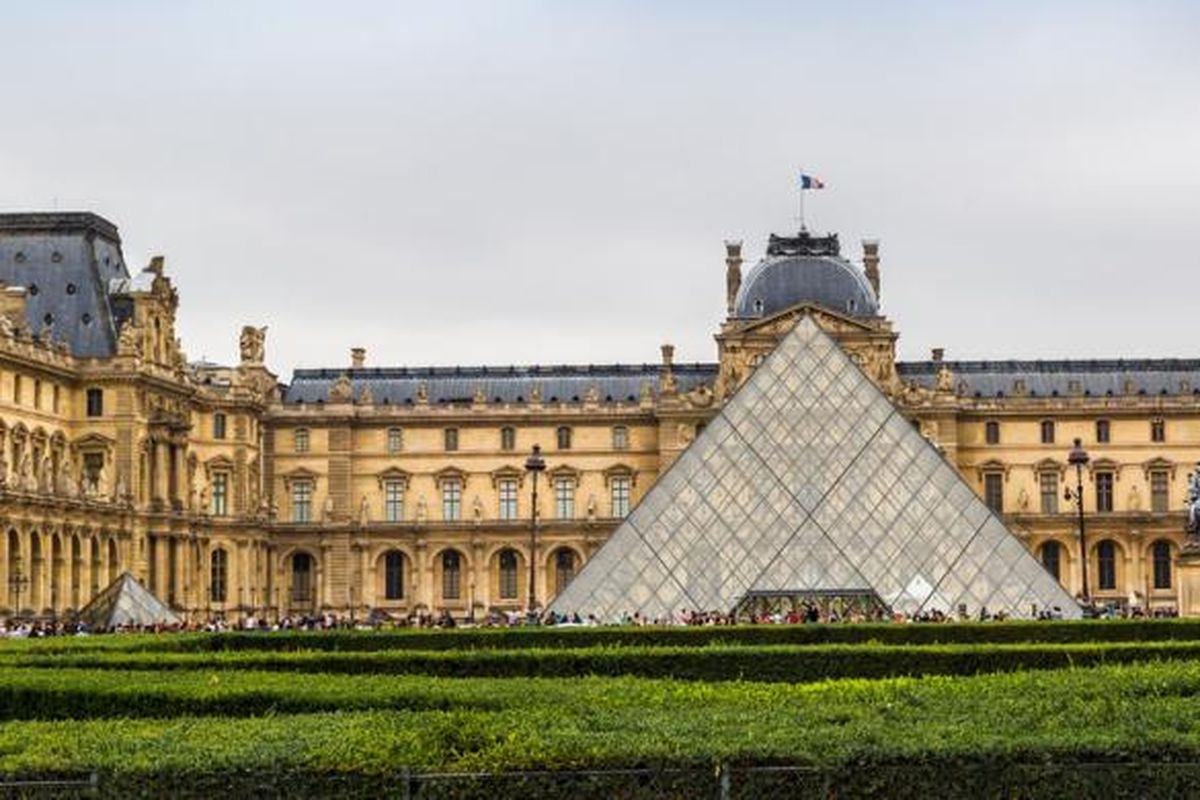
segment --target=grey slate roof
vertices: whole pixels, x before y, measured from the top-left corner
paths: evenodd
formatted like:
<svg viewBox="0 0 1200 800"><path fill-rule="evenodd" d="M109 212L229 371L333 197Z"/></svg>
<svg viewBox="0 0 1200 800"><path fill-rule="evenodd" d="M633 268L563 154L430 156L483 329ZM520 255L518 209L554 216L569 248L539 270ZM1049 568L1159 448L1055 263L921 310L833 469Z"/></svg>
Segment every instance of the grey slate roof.
<svg viewBox="0 0 1200 800"><path fill-rule="evenodd" d="M769 255L752 268L742 283L735 302L735 315L742 318L750 318L768 316L805 302L814 303L834 311L852 316L875 316L878 312L878 305L872 289L861 270L841 257L805 255L789 256L773 256Z"/></svg>
<svg viewBox="0 0 1200 800"><path fill-rule="evenodd" d="M954 373L956 385L962 384L965 396L991 397L1011 396L1017 393L1016 381L1023 381L1026 395L1035 397L1083 395L1088 396L1112 396L1124 394L1165 395L1200 394L1200 359L1121 359L1109 360L985 361L897 362L897 371L902 380L913 381L926 387L934 386L939 368L944 365Z"/></svg>
<svg viewBox="0 0 1200 800"><path fill-rule="evenodd" d="M38 214L0 214L0 281L9 286L21 286L27 288L26 321L35 333L40 333L47 324L52 325L54 339L66 338L73 354L86 357L107 357L115 353L115 327L107 289L111 281L129 279L116 227L96 214L71 212Z"/></svg>
<svg viewBox="0 0 1200 800"><path fill-rule="evenodd" d="M661 364L623 365L388 368L328 369L297 369L284 393L284 403L315 403L327 401L330 387L344 373L350 378L355 398L368 386L375 403L408 404L415 402L420 384L425 384L430 404L471 402L480 386L489 402L516 403L529 401L535 385L540 387L542 402L579 402L585 398L590 388L595 387L602 402L639 400L644 383L657 395ZM687 391L700 384L711 383L717 374L717 364L676 364L673 368L680 391Z"/></svg>

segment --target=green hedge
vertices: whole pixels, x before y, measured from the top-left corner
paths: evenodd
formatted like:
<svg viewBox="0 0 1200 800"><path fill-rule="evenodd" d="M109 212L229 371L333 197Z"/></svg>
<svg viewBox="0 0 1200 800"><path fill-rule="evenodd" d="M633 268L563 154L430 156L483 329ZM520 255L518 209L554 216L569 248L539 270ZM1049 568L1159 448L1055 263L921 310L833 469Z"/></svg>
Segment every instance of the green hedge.
<svg viewBox="0 0 1200 800"><path fill-rule="evenodd" d="M0 658L0 665L51 669L67 667L124 670L253 670L318 673L421 675L449 677L560 677L628 675L702 681L746 680L776 682L809 682L835 678L878 678L927 675L962 675L1035 669L1041 670L1153 660L1200 658L1200 642L895 646L872 644L859 645L660 647L596 647L584 649L518 649L514 650L333 652L328 651L173 653L142 652L28 653Z"/></svg>
<svg viewBox="0 0 1200 800"><path fill-rule="evenodd" d="M739 683L707 684L621 678L536 681L466 681L448 691L499 698L495 709L375 710L241 717L198 717L8 722L0 727L0 775L24 779L99 773L102 795L396 794L403 766L415 772L553 770L630 767L691 769L680 785L705 787L717 762L739 769L763 764L811 767L808 778L840 795L935 796L1114 795L1125 789L1142 796L1195 793L1200 755L1200 663L1166 662L1157 664L954 678L842 681L811 685ZM297 695L347 679L338 677L293 676L317 683L296 686ZM589 796L560 775L562 795ZM373 689L358 681L355 689L384 693L387 680L377 679ZM663 782L648 785L669 796ZM749 796L771 796L762 786Z"/></svg>
<svg viewBox="0 0 1200 800"><path fill-rule="evenodd" d="M748 645L802 645L878 643L897 645L1038 643L1056 644L1116 642L1200 641L1200 619L1178 620L1138 620L922 624L789 625L670 627L570 627L487 629L352 631L95 636L0 641L0 653L28 650L54 652L105 650L168 652L323 650L327 651L436 650L579 648L606 646L693 647L718 643Z"/></svg>

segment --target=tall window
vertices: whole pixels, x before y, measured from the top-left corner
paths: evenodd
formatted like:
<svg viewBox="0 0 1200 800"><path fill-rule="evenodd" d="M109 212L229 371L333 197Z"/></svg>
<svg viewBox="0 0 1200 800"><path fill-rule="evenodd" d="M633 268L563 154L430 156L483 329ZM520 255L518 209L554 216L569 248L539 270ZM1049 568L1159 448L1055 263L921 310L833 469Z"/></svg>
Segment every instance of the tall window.
<svg viewBox="0 0 1200 800"><path fill-rule="evenodd" d="M1003 512L1003 474L999 472L988 472L984 476L985 501L989 508L998 513Z"/></svg>
<svg viewBox="0 0 1200 800"><path fill-rule="evenodd" d="M18 374L14 374L13 379L13 402L18 405L22 402L22 376ZM93 416L90 412L88 415Z"/></svg>
<svg viewBox="0 0 1200 800"><path fill-rule="evenodd" d="M442 482L442 499L443 521L457 521L461 519L462 484L459 479L448 479Z"/></svg>
<svg viewBox="0 0 1200 800"><path fill-rule="evenodd" d="M1099 443L1110 443L1110 422L1107 420L1098 420L1096 423L1096 441Z"/></svg>
<svg viewBox="0 0 1200 800"><path fill-rule="evenodd" d="M222 440L226 438L226 414L219 412L213 414L212 422L213 434L214 439Z"/></svg>
<svg viewBox="0 0 1200 800"><path fill-rule="evenodd" d="M509 600L517 598L518 557L514 550L506 549L499 554L499 590L500 598Z"/></svg>
<svg viewBox="0 0 1200 800"><path fill-rule="evenodd" d="M393 550L386 553L384 560L384 595L386 600L398 600L404 598L404 556L401 552Z"/></svg>
<svg viewBox="0 0 1200 800"><path fill-rule="evenodd" d="M612 446L614 450L625 450L629 448L629 431L627 427L623 426L615 426L612 430Z"/></svg>
<svg viewBox="0 0 1200 800"><path fill-rule="evenodd" d="M210 601L218 603L225 603L227 598L227 577L228 571L227 552L223 549L219 548L212 551L211 557L210 580Z"/></svg>
<svg viewBox="0 0 1200 800"><path fill-rule="evenodd" d="M556 478L554 482L555 510L557 519L573 519L575 514L575 483L573 478Z"/></svg>
<svg viewBox="0 0 1200 800"><path fill-rule="evenodd" d="M506 478L498 481L499 509L499 520L516 520L518 516L518 483L516 479Z"/></svg>
<svg viewBox="0 0 1200 800"><path fill-rule="evenodd" d="M40 409L42 402L42 382L36 378L34 381L34 386L33 407L36 409Z"/></svg>
<svg viewBox="0 0 1200 800"><path fill-rule="evenodd" d="M575 577L577 559L573 550L562 548L555 553L555 593L560 594Z"/></svg>
<svg viewBox="0 0 1200 800"><path fill-rule="evenodd" d="M297 480L292 483L292 522L305 523L312 521L312 504L313 486L310 480Z"/></svg>
<svg viewBox="0 0 1200 800"><path fill-rule="evenodd" d="M225 516L228 512L228 474L224 472L214 472L212 479L212 503L211 514L218 516Z"/></svg>
<svg viewBox="0 0 1200 800"><path fill-rule="evenodd" d="M1097 512L1113 512L1113 491L1114 475L1110 472L1098 472L1095 474L1096 490L1096 508Z"/></svg>
<svg viewBox="0 0 1200 800"><path fill-rule="evenodd" d="M1158 443L1165 442L1165 421L1160 419L1151 421L1151 440Z"/></svg>
<svg viewBox="0 0 1200 800"><path fill-rule="evenodd" d="M1099 589L1104 590L1116 590L1116 551L1115 544L1110 540L1104 540L1097 546Z"/></svg>
<svg viewBox="0 0 1200 800"><path fill-rule="evenodd" d="M310 603L314 600L312 578L314 564L312 555L302 552L298 552L292 556L292 583L291 594L293 603Z"/></svg>
<svg viewBox="0 0 1200 800"><path fill-rule="evenodd" d="M386 434L387 452L393 454L401 452L403 445L403 440L402 429L397 427L393 427L388 429Z"/></svg>
<svg viewBox="0 0 1200 800"><path fill-rule="evenodd" d="M500 446L502 450L509 451L514 450L516 445L516 430L512 427L502 427L500 431Z"/></svg>
<svg viewBox="0 0 1200 800"><path fill-rule="evenodd" d="M57 414L60 410L60 388L56 383L52 387L52 411Z"/></svg>
<svg viewBox="0 0 1200 800"><path fill-rule="evenodd" d="M985 440L987 444L992 445L999 444L1000 438L1000 426L998 421L987 421L985 424Z"/></svg>
<svg viewBox="0 0 1200 800"><path fill-rule="evenodd" d="M556 432L556 438L557 448L561 450L571 449L572 433L571 428L566 426L560 426Z"/></svg>
<svg viewBox="0 0 1200 800"><path fill-rule="evenodd" d="M1044 444L1053 444L1055 440L1055 423L1051 420L1045 420L1041 422L1041 442Z"/></svg>
<svg viewBox="0 0 1200 800"><path fill-rule="evenodd" d="M1153 572L1153 589L1171 589L1172 581L1171 571L1172 567L1172 557L1170 545L1167 541L1159 541L1154 543L1152 550Z"/></svg>
<svg viewBox="0 0 1200 800"><path fill-rule="evenodd" d="M1154 470L1150 473L1151 493L1151 510L1155 513L1166 513L1169 509L1169 473L1165 470Z"/></svg>
<svg viewBox="0 0 1200 800"><path fill-rule="evenodd" d="M1041 513L1046 514L1058 514L1058 495L1059 477L1056 472L1044 471L1039 474L1040 503Z"/></svg>
<svg viewBox="0 0 1200 800"><path fill-rule="evenodd" d="M99 388L90 388L86 390L86 415L89 417L98 417L103 416L103 390ZM16 376L17 391L19 392L19 384L20 376Z"/></svg>
<svg viewBox="0 0 1200 800"><path fill-rule="evenodd" d="M294 431L293 436L294 451L297 453L308 453L310 446L310 435L308 430L304 428L299 428Z"/></svg>
<svg viewBox="0 0 1200 800"><path fill-rule="evenodd" d="M1056 580L1061 580L1060 574L1061 566L1061 547L1059 543L1055 541L1048 541L1042 545L1041 552L1041 560L1044 567Z"/></svg>
<svg viewBox="0 0 1200 800"><path fill-rule="evenodd" d="M613 517L620 518L625 517L629 512L631 479L627 476L613 476L610 483L611 493L611 513Z"/></svg>
<svg viewBox="0 0 1200 800"><path fill-rule="evenodd" d="M399 480L386 480L384 484L384 514L386 522L401 522L404 517L404 483Z"/></svg>
<svg viewBox="0 0 1200 800"><path fill-rule="evenodd" d="M459 430L456 428L446 428L444 431L444 451L457 451L459 447Z"/></svg>
<svg viewBox="0 0 1200 800"><path fill-rule="evenodd" d="M450 550L444 552L442 556L442 595L444 599L459 599L461 591L461 569L460 556L457 551Z"/></svg>

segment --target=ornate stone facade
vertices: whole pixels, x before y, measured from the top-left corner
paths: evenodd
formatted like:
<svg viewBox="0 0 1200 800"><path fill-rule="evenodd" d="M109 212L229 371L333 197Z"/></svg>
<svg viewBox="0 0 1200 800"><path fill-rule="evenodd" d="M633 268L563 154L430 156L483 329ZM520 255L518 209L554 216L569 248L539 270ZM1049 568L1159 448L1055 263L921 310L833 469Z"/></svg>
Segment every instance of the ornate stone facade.
<svg viewBox="0 0 1200 800"><path fill-rule="evenodd" d="M285 385L269 371L265 327L242 327L239 364L188 363L174 334L178 298L160 257L135 275L126 270L115 226L91 214L0 214L0 613L68 614L127 569L187 617L329 611L361 615L446 609L462 617L527 605L532 558L535 601L550 599L608 537L619 521L805 311L812 314L945 454L1074 594L1081 586L1076 525L1063 491L1075 482L1065 460L1072 438L1081 438L1093 457L1084 477L1092 595L1107 601L1167 608L1180 602L1174 563L1183 541L1186 476L1200 455L1200 361L951 363L939 352L928 362L896 363L894 327L877 309L880 277L878 243L865 243L863 269L840 258L836 237L772 239L773 253L743 279L741 243L725 243L726 319L717 333L714 364L677 364L669 344L650 365L412 369L368 367L361 347L343 369L297 370ZM537 477L538 523L535 543L530 522L535 476L524 465L533 445L540 445L548 468ZM719 299L719 265L714 265L714 302Z"/></svg>

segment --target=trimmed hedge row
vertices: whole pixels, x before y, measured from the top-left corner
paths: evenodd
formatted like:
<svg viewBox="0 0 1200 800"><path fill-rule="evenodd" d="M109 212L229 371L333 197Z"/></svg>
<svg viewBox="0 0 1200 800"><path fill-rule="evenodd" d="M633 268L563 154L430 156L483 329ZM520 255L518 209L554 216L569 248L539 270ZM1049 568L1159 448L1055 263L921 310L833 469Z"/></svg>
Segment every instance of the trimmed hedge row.
<svg viewBox="0 0 1200 800"><path fill-rule="evenodd" d="M67 667L120 670L253 670L316 673L421 675L449 677L566 677L627 675L701 681L745 680L771 682L808 682L837 678L879 678L928 675L967 675L1024 670L1050 670L1093 665L1159 660L1200 658L1200 642L895 646L872 644L861 645L660 647L655 648L521 649L517 650L332 652L317 650L290 652L224 652L202 653L108 652L9 655L0 665L54 669Z"/></svg>
<svg viewBox="0 0 1200 800"><path fill-rule="evenodd" d="M0 775L24 779L100 774L100 794L208 796L214 794L397 794L402 764L419 773L484 770L570 770L611 767L692 768L679 786L701 786L703 773L718 762L740 769L758 764L811 767L816 781L838 795L873 793L905 797L992 794L1033 797L1039 794L1112 796L1123 788L1140 796L1196 791L1200 756L1200 664L1183 662L973 677L834 682L807 686L679 683L633 679L583 679L576 681L479 681L471 691L505 693L505 704L495 710L369 711L232 718L199 717L6 723L0 727ZM562 775L536 796L581 796L578 786ZM670 794L670 775L651 785L660 794ZM749 796L771 796L762 785Z"/></svg>
<svg viewBox="0 0 1200 800"><path fill-rule="evenodd" d="M343 631L101 636L0 642L0 653L16 650L58 652L106 650L170 652L323 650L330 651L521 649L602 647L607 646L694 647L714 644L767 645L803 645L876 643L898 645L1036 643L1058 644L1110 642L1200 641L1200 619L1170 620L1110 620L1035 622L1027 621L937 624L769 625L674 627L569 627L443 630Z"/></svg>

